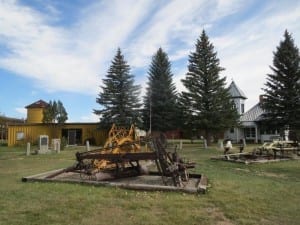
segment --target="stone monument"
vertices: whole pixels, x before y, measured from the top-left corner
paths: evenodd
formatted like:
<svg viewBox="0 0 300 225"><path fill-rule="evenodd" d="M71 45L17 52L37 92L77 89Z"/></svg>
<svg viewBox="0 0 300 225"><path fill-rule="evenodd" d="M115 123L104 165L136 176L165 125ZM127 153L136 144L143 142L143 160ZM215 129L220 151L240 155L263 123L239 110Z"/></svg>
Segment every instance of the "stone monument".
<svg viewBox="0 0 300 225"><path fill-rule="evenodd" d="M38 152L39 154L42 153L46 153L50 151L48 151L49 147L49 139L48 135L40 135L39 138L39 148Z"/></svg>

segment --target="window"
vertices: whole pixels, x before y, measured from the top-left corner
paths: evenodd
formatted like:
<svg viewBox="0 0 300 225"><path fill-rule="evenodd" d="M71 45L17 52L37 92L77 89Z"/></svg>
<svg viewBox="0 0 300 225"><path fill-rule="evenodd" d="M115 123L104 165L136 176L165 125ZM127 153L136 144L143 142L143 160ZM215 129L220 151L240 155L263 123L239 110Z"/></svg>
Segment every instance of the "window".
<svg viewBox="0 0 300 225"><path fill-rule="evenodd" d="M245 131L245 137L248 138L255 138L255 128L253 127L251 128L245 128L244 133Z"/></svg>
<svg viewBox="0 0 300 225"><path fill-rule="evenodd" d="M245 112L245 108L244 104L241 104L241 113L244 113Z"/></svg>
<svg viewBox="0 0 300 225"><path fill-rule="evenodd" d="M234 133L234 128L230 128L230 133Z"/></svg>
<svg viewBox="0 0 300 225"><path fill-rule="evenodd" d="M16 140L18 141L23 140L25 136L24 133L25 132L20 132L20 131L16 133Z"/></svg>
<svg viewBox="0 0 300 225"><path fill-rule="evenodd" d="M260 130L262 135L263 134L278 134L278 131L276 129L268 128L262 128Z"/></svg>

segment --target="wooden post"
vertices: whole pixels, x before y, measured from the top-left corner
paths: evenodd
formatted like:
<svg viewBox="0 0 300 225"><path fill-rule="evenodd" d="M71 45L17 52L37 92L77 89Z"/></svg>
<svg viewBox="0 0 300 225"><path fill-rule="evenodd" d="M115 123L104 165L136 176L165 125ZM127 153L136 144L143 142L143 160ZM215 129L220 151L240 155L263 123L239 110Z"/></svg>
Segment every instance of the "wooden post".
<svg viewBox="0 0 300 225"><path fill-rule="evenodd" d="M26 156L28 156L30 155L30 142L27 143Z"/></svg>
<svg viewBox="0 0 300 225"><path fill-rule="evenodd" d="M60 141L57 141L56 146L57 153L60 153Z"/></svg>

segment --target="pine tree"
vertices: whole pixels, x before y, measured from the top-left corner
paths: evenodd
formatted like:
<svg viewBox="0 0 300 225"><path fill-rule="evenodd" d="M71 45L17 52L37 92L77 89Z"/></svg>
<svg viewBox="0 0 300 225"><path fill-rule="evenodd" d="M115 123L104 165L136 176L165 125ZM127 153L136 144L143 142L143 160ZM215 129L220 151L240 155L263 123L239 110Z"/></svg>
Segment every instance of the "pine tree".
<svg viewBox="0 0 300 225"><path fill-rule="evenodd" d="M210 43L209 39L204 30L203 31L195 46L196 50L190 54L189 59L188 71L185 78L182 81L187 90L182 92L181 97L181 104L185 113L186 125L191 129L198 130L204 130L208 145L210 142L211 136L217 132L223 131L227 128L231 127L237 124L238 119L238 115L230 96L227 88L225 88L225 77L221 79L219 73L224 69L219 65L220 63L217 54L214 50L214 46Z"/></svg>
<svg viewBox="0 0 300 225"><path fill-rule="evenodd" d="M265 93L262 106L265 111L264 117L266 121L279 129L283 129L284 126L288 126L298 129L300 128L300 60L299 51L290 33L286 30L284 34L284 40L280 42L279 46L278 46L273 58L273 66L270 67L273 73L267 75L267 81L265 84L266 88L263 89Z"/></svg>
<svg viewBox="0 0 300 225"><path fill-rule="evenodd" d="M148 85L144 99L143 120L145 129L151 128L152 131L168 131L173 129L177 127L178 123L177 117L178 109L176 102L177 102L177 95L176 88L172 80L173 75L171 71L171 64L169 60L168 55L160 47L157 52L153 55L151 63L148 72ZM151 126L150 123L150 118L151 120Z"/></svg>
<svg viewBox="0 0 300 225"><path fill-rule="evenodd" d="M140 86L134 84L134 76L130 72L130 67L124 59L124 57L121 52L119 47L115 56L107 73L106 78L103 79L102 92L99 93L98 98L96 98L96 102L100 104L104 108L99 110L94 110L95 114L100 116L100 123L105 127L110 127L114 123L118 125L127 126L134 123L136 124L140 123L140 109L141 105L139 99L139 94Z"/></svg>

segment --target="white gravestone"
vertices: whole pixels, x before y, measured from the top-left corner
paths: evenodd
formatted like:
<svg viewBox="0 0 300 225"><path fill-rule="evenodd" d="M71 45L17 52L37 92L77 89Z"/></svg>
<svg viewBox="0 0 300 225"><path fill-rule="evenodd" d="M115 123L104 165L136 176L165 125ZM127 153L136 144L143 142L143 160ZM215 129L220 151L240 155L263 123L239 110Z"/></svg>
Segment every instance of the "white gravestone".
<svg viewBox="0 0 300 225"><path fill-rule="evenodd" d="M44 153L48 152L49 146L49 139L48 135L40 135L39 138L39 153Z"/></svg>
<svg viewBox="0 0 300 225"><path fill-rule="evenodd" d="M59 151L58 148L60 146L61 140L58 138L54 138L56 139L52 139L52 148L53 150L58 152Z"/></svg>
<svg viewBox="0 0 300 225"><path fill-rule="evenodd" d="M88 140L86 142L86 151L90 151L90 144Z"/></svg>

